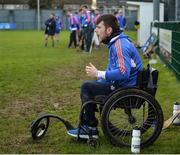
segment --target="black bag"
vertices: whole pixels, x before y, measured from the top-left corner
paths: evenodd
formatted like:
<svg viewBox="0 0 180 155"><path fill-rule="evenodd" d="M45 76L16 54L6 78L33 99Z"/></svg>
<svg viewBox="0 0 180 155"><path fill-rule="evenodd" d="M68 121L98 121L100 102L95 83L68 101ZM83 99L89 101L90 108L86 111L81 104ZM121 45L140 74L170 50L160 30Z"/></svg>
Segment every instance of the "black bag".
<svg viewBox="0 0 180 155"><path fill-rule="evenodd" d="M155 95L157 88L158 77L159 71L153 68L151 68L149 64L148 64L146 69L143 68L143 70L139 71L137 77L137 86L142 89L152 94L153 95Z"/></svg>

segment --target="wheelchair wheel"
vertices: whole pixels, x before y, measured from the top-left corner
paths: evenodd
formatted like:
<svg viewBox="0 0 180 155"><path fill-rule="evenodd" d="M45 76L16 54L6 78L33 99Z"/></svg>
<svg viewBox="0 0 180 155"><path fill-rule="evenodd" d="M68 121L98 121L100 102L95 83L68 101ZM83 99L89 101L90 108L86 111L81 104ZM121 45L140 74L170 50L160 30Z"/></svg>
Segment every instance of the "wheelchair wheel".
<svg viewBox="0 0 180 155"><path fill-rule="evenodd" d="M102 111L101 118L102 129L106 137L113 145L118 146L124 146L129 147L131 146L132 130L136 127L140 128L141 134L141 146L142 148L148 146L154 142L159 136L161 132L163 125L163 113L161 108L159 104L155 98L151 95L144 91L139 89L125 89L114 93L106 101Z"/></svg>
<svg viewBox="0 0 180 155"><path fill-rule="evenodd" d="M45 118L40 119L35 122L32 122L31 129L32 138L35 139L39 139L43 137L46 133L48 129L49 123L49 117L45 117Z"/></svg>

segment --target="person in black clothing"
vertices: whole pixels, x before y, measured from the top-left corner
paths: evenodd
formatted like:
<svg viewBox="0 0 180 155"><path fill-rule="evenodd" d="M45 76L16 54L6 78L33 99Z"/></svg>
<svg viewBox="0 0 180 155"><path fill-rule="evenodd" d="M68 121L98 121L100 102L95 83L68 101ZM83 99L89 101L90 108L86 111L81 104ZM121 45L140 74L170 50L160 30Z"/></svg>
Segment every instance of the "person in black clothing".
<svg viewBox="0 0 180 155"><path fill-rule="evenodd" d="M82 24L82 30L85 41L85 45L86 49L85 47L86 52L90 52L91 43L92 39L93 31L94 31L92 25L91 16L91 12L85 4L83 7L82 5L82 10L83 14L82 17L83 15Z"/></svg>
<svg viewBox="0 0 180 155"><path fill-rule="evenodd" d="M50 35L52 42L52 47L54 47L55 39L55 27L56 29L55 14L53 13L51 13L49 17L50 18L46 20L45 25L46 25L45 32L45 47L47 47L48 43L48 39Z"/></svg>
<svg viewBox="0 0 180 155"><path fill-rule="evenodd" d="M78 23L77 22L74 15L73 15L71 10L69 9L67 13L69 25L70 34L70 38L68 46L69 49L71 46L73 42L74 44L75 49L77 46L76 36L77 26Z"/></svg>

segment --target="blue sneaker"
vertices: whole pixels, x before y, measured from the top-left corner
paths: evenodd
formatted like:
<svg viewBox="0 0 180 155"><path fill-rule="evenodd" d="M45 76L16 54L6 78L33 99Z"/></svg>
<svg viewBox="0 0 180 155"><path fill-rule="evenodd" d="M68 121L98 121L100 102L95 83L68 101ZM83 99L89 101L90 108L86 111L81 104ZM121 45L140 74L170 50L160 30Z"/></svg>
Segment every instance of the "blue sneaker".
<svg viewBox="0 0 180 155"><path fill-rule="evenodd" d="M81 129L78 128L70 130L67 131L67 134L71 136L76 137L78 136L78 130L80 130L79 133L79 137L83 139L89 139L89 134L87 133L92 132L92 137L94 138L98 138L98 131L96 127L92 127L85 125L84 125L79 128Z"/></svg>

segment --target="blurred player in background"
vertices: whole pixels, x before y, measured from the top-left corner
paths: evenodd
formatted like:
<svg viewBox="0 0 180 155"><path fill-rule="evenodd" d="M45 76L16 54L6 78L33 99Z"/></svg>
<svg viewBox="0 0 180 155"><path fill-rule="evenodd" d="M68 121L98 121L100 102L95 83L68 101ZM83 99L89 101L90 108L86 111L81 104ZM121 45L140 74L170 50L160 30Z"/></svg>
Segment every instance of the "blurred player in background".
<svg viewBox="0 0 180 155"><path fill-rule="evenodd" d="M59 41L60 33L62 29L62 24L61 20L59 16L55 16L56 27L55 30L55 39L58 43Z"/></svg>
<svg viewBox="0 0 180 155"><path fill-rule="evenodd" d="M51 13L48 19L46 20L45 25L46 25L45 32L45 47L47 47L48 43L48 39L50 35L52 42L52 47L56 46L55 45L55 30L56 28L55 15L54 13Z"/></svg>
<svg viewBox="0 0 180 155"><path fill-rule="evenodd" d="M69 49L71 46L73 42L74 44L75 49L77 46L76 34L77 28L77 20L76 22L75 17L72 12L70 8L67 13L68 19L69 28L70 32L70 38L68 46Z"/></svg>

